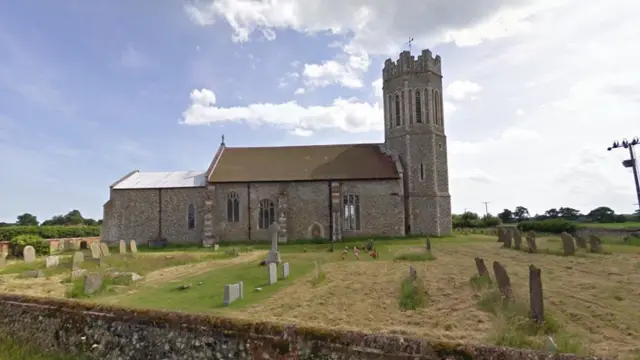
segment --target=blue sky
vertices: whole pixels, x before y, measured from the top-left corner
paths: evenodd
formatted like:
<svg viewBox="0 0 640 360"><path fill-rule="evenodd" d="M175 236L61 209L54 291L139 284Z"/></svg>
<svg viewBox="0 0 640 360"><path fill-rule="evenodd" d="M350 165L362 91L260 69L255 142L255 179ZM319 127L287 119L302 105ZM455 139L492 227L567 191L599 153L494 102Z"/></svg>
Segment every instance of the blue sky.
<svg viewBox="0 0 640 360"><path fill-rule="evenodd" d="M633 210L633 182L629 172L619 165L626 155L603 152L612 140L640 134L636 62L640 59L640 53L623 40L640 30L629 14L639 9L633 1L621 1L619 7L611 10L604 1L593 1L589 8L576 1L529 0L507 8L497 0L462 10L455 2L411 2L401 8L379 1L282 1L276 8L271 1L97 1L62 0L54 2L17 1L0 4L0 166L0 221L14 221L16 215L31 211L41 220L77 208L86 216L101 218L110 183L131 171L205 170L224 133L228 146L304 144L340 142L378 142L383 141L379 75L385 58L396 58L409 36L415 37L414 50L428 47L442 56L445 75L446 123L449 139L453 210L484 210L481 201L491 201L491 212L523 204L535 212L558 206L573 206L586 211L603 203L623 212Z"/></svg>

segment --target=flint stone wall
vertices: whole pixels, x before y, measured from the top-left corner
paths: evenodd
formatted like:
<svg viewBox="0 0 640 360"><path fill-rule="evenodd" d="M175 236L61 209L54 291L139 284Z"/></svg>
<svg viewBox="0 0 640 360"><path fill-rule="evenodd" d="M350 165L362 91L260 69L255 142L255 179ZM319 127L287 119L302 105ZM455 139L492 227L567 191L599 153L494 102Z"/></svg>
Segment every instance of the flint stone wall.
<svg viewBox="0 0 640 360"><path fill-rule="evenodd" d="M389 359L401 360L475 359L480 360L553 359L557 360L598 359L568 355L547 354L533 351L483 346L430 343L423 339L342 331L325 330L265 323L255 323L201 315L155 311L136 311L129 309L99 306L74 301L49 299L0 294L0 333L42 348L55 349L71 354L84 353L90 359L116 360L175 359L289 359L311 360L322 359L342 360Z"/></svg>

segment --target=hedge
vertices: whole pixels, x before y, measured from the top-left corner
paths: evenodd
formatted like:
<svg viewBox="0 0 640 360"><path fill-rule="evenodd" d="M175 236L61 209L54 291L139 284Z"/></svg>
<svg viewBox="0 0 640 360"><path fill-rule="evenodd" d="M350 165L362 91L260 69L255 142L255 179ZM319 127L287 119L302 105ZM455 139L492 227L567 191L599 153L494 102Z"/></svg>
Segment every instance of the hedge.
<svg viewBox="0 0 640 360"><path fill-rule="evenodd" d="M571 233L575 233L577 228L576 224L570 221L561 219L548 219L546 220L533 220L525 221L518 223L518 227L523 231L527 231L532 230L536 232L547 233L553 233L558 234L564 232Z"/></svg>
<svg viewBox="0 0 640 360"><path fill-rule="evenodd" d="M14 256L23 257L23 249L27 246L33 246L36 254L42 256L50 255L50 246L49 242L36 235L24 234L26 235L19 235L15 237L11 240L12 252Z"/></svg>
<svg viewBox="0 0 640 360"><path fill-rule="evenodd" d="M0 227L0 241L10 241L15 237L21 235L35 235L44 239L67 238L90 237L96 237L100 235L100 226L7 226L5 227Z"/></svg>

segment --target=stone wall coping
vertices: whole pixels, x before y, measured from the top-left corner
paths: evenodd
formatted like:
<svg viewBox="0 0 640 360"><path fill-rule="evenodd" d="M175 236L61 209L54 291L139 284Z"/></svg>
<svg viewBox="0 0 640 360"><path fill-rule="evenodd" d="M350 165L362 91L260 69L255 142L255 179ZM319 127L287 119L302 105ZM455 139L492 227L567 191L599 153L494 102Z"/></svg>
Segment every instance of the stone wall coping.
<svg viewBox="0 0 640 360"><path fill-rule="evenodd" d="M65 300L10 294L0 294L0 306L19 307L28 312L32 311L41 316L59 317L63 312L72 317L85 318L90 317L108 321L114 321L158 328L170 328L195 332L217 333L225 337L250 339L259 338L268 338L293 344L301 342L314 343L318 345L352 349L367 353L389 354L398 359L498 359L511 360L522 359L575 360L579 359L592 360L606 359L602 357L582 357L571 354L555 354L523 349L517 349L480 345L429 342L425 339L385 334L373 334L355 331L325 329L227 318L210 315L116 307L72 300Z"/></svg>

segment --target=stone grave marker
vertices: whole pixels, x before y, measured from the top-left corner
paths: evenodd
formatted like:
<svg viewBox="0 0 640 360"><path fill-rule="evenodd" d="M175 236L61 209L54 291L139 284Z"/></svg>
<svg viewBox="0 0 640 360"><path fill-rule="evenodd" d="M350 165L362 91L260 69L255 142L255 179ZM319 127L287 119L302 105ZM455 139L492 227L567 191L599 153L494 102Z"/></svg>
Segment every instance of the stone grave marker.
<svg viewBox="0 0 640 360"><path fill-rule="evenodd" d="M431 244L430 239L428 236L425 241L425 247L426 251L430 252L431 250Z"/></svg>
<svg viewBox="0 0 640 360"><path fill-rule="evenodd" d="M269 285L271 285L277 283L278 278L277 269L277 264L274 262L272 262L268 264L268 279Z"/></svg>
<svg viewBox="0 0 640 360"><path fill-rule="evenodd" d="M100 243L100 249L101 255L106 257L110 256L110 250L107 244L105 243Z"/></svg>
<svg viewBox="0 0 640 360"><path fill-rule="evenodd" d="M267 263L281 263L280 254L278 248L278 235L280 230L280 226L277 222L273 222L269 229L271 233L271 249L268 254Z"/></svg>
<svg viewBox="0 0 640 360"><path fill-rule="evenodd" d="M234 257L238 257L239 255L239 249L236 247L235 246L232 250L232 254Z"/></svg>
<svg viewBox="0 0 640 360"><path fill-rule="evenodd" d="M532 318L536 323L541 324L544 320L544 314L543 293L541 275L541 270L533 265L529 265L529 282L530 304L530 313Z"/></svg>
<svg viewBox="0 0 640 360"><path fill-rule="evenodd" d="M603 252L602 247L602 243L599 237L595 235L589 235L589 240L590 252L595 253L601 253Z"/></svg>
<svg viewBox="0 0 640 360"><path fill-rule="evenodd" d="M504 228L498 228L497 231L497 238L498 236L497 242L503 242L504 237L503 232L504 232Z"/></svg>
<svg viewBox="0 0 640 360"><path fill-rule="evenodd" d="M76 269L79 268L81 263L84 262L84 253L80 251L76 251L73 256L72 263L72 269Z"/></svg>
<svg viewBox="0 0 640 360"><path fill-rule="evenodd" d="M569 234L565 232L561 233L561 237L563 248L563 252L564 256L570 256L575 255L575 242L573 237Z"/></svg>
<svg viewBox="0 0 640 360"><path fill-rule="evenodd" d="M530 233L528 233L526 237L526 239L528 247L528 252L531 253L537 253L537 247L536 243L535 232L532 237Z"/></svg>
<svg viewBox="0 0 640 360"><path fill-rule="evenodd" d="M59 266L60 261L59 256L49 256L45 258L45 266L46 268L50 268Z"/></svg>
<svg viewBox="0 0 640 360"><path fill-rule="evenodd" d="M89 246L91 253L92 259L99 259L101 256L101 251L100 247L97 243L93 242L91 242Z"/></svg>
<svg viewBox="0 0 640 360"><path fill-rule="evenodd" d="M77 268L73 268L71 271L70 277L72 281L79 279L86 274L87 269Z"/></svg>
<svg viewBox="0 0 640 360"><path fill-rule="evenodd" d="M119 252L122 256L123 255L127 253L127 249L126 244L124 240L120 240L119 243Z"/></svg>
<svg viewBox="0 0 640 360"><path fill-rule="evenodd" d="M512 231L509 229L502 229L502 240L503 246L501 247L509 249L512 247Z"/></svg>
<svg viewBox="0 0 640 360"><path fill-rule="evenodd" d="M505 268L498 262L494 260L493 265L494 275L500 291L506 300L513 300L514 298L512 289L510 283L510 279L507 273Z"/></svg>
<svg viewBox="0 0 640 360"><path fill-rule="evenodd" d="M32 245L28 245L24 247L23 252L24 263L33 263L36 259L36 254L35 249Z"/></svg>
<svg viewBox="0 0 640 360"><path fill-rule="evenodd" d="M409 270L409 276L411 280L416 280L417 276L417 273L415 269L412 265L410 265Z"/></svg>
<svg viewBox="0 0 640 360"><path fill-rule="evenodd" d="M6 258L8 255L8 254L4 252L0 252L0 268L4 267L6 264Z"/></svg>
<svg viewBox="0 0 640 360"><path fill-rule="evenodd" d="M224 292L224 296L223 303L224 301L224 306L228 306L235 301L243 298L243 281L235 284L229 284L225 285Z"/></svg>
<svg viewBox="0 0 640 360"><path fill-rule="evenodd" d="M133 256L135 256L136 255L138 250L137 249L137 244L135 240L130 240L129 245L130 251Z"/></svg>
<svg viewBox="0 0 640 360"><path fill-rule="evenodd" d="M39 270L29 270L22 273L21 274L20 276L23 278L40 278L45 277L45 275L43 271L38 269Z"/></svg>
<svg viewBox="0 0 640 360"><path fill-rule="evenodd" d="M84 292L86 295L90 295L95 293L101 289L103 281L103 276L100 274L96 273L93 273L86 275L84 281Z"/></svg>
<svg viewBox="0 0 640 360"><path fill-rule="evenodd" d="M478 273L479 276L484 277L490 278L490 275L486 266L483 259L479 257L474 258L475 262Z"/></svg>
<svg viewBox="0 0 640 360"><path fill-rule="evenodd" d="M289 277L290 271L290 267L288 262L284 262L282 265L283 274L282 277L283 279L287 279Z"/></svg>
<svg viewBox="0 0 640 360"><path fill-rule="evenodd" d="M514 249L519 250L521 249L522 239L522 235L519 229L515 228L511 230L513 230L514 248Z"/></svg>
<svg viewBox="0 0 640 360"><path fill-rule="evenodd" d="M218 251L219 249L219 244L214 244L213 247L214 251Z"/></svg>
<svg viewBox="0 0 640 360"><path fill-rule="evenodd" d="M585 249L587 248L587 241L584 236L579 235L581 234L576 234L575 237L575 241L578 248Z"/></svg>

